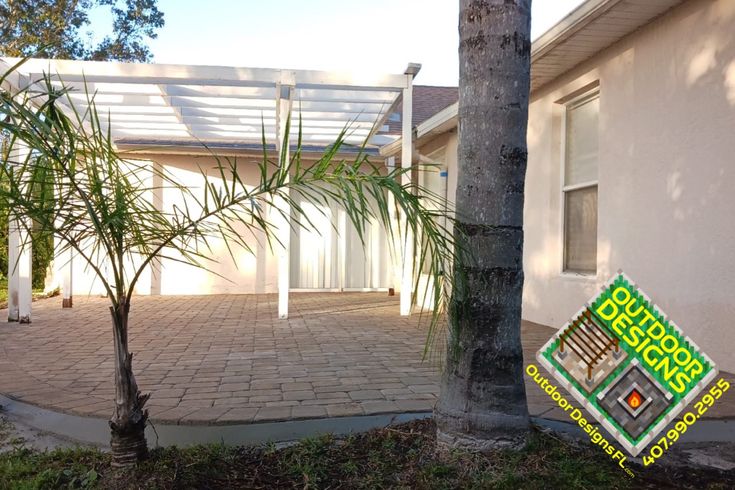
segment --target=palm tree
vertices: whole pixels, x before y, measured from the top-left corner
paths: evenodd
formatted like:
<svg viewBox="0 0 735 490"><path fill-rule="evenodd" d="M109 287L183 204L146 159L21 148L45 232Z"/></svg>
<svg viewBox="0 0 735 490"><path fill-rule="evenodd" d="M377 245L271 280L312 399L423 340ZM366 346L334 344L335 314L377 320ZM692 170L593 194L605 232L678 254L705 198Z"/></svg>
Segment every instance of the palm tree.
<svg viewBox="0 0 735 490"><path fill-rule="evenodd" d="M13 93L0 90L0 129L8 133L11 145L21 143L32 150L24 161L10 161L7 154L0 163L0 171L7 184L0 189L0 205L28 218L19 223L30 222L60 239L64 246L57 253L71 251L94 271L106 289L113 329L115 402L110 424L113 465L130 467L148 454L144 431L148 415L145 405L150 395L140 393L132 367L133 353L128 349L129 315L134 287L151 262L166 257L206 269L211 259L207 249L212 239L223 239L231 253L236 245L253 252L243 228L263 234L269 246L279 246L272 213L283 219L288 211L274 207L275 202L285 202L294 212L292 226L318 232L302 208L307 203L320 210L332 203L342 206L361 238L371 220L379 220L388 232L390 244L400 237L413 236L414 248L429 265L435 291L445 291L444 264L452 262L452 236L444 231L438 210L447 209L440 197L424 191L421 198L410 185L400 185L402 173L411 170L399 168L389 172L371 163L362 151L348 161L339 158L347 128L317 161L308 165L302 162L300 128L297 149L288 161L283 155L276 163L269 160L264 137L259 182L252 186L245 183L236 159L215 158L215 166L201 171L202 186L195 189L183 185L162 168L125 160L117 151L109 133L100 123L92 95L87 93L88 111L78 113L66 88L52 85L50 77L35 82L43 89L25 87ZM156 188L178 189L185 205L166 212L156 208L149 197L154 189L150 181L158 181ZM389 202L405 217L403 229L393 224ZM434 324L441 310L440 294L435 302ZM288 122L284 141L288 141ZM0 77L0 87L7 75Z"/></svg>
<svg viewBox="0 0 735 490"><path fill-rule="evenodd" d="M523 362L520 331L523 278L523 215L524 183L527 159L526 134L530 77L530 0L460 0L459 29L460 70L458 176L455 229L462 232L454 237L472 253L472 260L455 263L454 292L449 306L450 320L448 357L442 380L440 397L435 410L438 440L441 444L479 450L522 443L528 430L529 421L523 377Z"/></svg>

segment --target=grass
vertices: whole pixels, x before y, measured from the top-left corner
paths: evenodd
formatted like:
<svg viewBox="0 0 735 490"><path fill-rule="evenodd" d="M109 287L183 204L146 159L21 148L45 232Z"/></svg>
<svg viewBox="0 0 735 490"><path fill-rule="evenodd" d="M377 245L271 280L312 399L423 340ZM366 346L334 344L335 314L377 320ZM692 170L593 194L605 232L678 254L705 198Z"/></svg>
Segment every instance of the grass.
<svg viewBox="0 0 735 490"><path fill-rule="evenodd" d="M660 470L634 468L637 478L631 479L597 448L567 443L549 435L534 433L525 449L518 451L499 451L485 455L456 451L441 454L436 451L433 422L420 421L340 439L329 436L306 439L290 447L231 447L217 444L182 448L165 448L153 450L149 459L130 472L113 471L109 465L109 455L96 450L83 449L40 452L25 448L20 441L14 441L10 450L0 455L0 488L25 489L57 488L154 489L205 488L279 488L420 489L489 488L507 489L586 488L650 488L688 486L692 488L733 488L734 475L703 474L692 471L672 475ZM0 426L0 440L13 432Z"/></svg>

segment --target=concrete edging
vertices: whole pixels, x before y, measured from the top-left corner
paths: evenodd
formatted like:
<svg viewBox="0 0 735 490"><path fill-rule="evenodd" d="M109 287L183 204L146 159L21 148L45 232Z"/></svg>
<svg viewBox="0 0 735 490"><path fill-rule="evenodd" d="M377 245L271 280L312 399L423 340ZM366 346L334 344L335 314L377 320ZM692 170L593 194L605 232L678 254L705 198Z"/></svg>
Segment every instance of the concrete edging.
<svg viewBox="0 0 735 490"><path fill-rule="evenodd" d="M222 425L186 425L155 423L149 424L146 430L146 436L151 447L176 445L181 446L211 443L222 443L230 445L254 445L272 442L283 443L327 433L338 435L344 435L430 417L433 412L414 412L340 417ZM107 419L80 416L57 412L19 401L0 395L0 404L5 412L27 425L39 430L59 436L64 439L105 448L109 446L109 427Z"/></svg>
<svg viewBox="0 0 735 490"><path fill-rule="evenodd" d="M211 443L221 443L231 445L253 445L269 443L286 443L323 434L345 435L431 417L433 412L416 412L297 420L225 425L200 425L150 424L145 431L151 447L176 445L182 446ZM109 428L107 419L74 415L52 411L0 395L1 410L31 427L77 443L107 448L109 444ZM679 438L684 443L716 442L735 442L735 420L700 420ZM532 423L582 439L588 439L588 435L577 424L531 416Z"/></svg>

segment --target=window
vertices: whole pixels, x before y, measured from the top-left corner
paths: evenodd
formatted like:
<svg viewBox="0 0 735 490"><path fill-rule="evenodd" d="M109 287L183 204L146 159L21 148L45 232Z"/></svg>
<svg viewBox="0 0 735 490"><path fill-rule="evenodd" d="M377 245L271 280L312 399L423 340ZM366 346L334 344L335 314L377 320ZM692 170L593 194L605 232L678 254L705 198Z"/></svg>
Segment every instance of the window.
<svg viewBox="0 0 735 490"><path fill-rule="evenodd" d="M598 179L598 145L599 93L595 92L576 99L566 106L564 145L563 217L564 225L563 271L595 275L597 266Z"/></svg>

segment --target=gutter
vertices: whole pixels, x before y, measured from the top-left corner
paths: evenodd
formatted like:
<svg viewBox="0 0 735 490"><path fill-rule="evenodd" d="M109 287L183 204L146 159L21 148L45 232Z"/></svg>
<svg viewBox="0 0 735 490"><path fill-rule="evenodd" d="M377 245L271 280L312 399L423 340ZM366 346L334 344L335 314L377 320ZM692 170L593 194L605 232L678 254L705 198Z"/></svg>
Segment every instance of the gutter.
<svg viewBox="0 0 735 490"><path fill-rule="evenodd" d="M620 3L623 0L588 0L576 8L560 21L534 41L533 40L531 51L531 66L536 59L543 56L558 45L595 20L600 16Z"/></svg>

